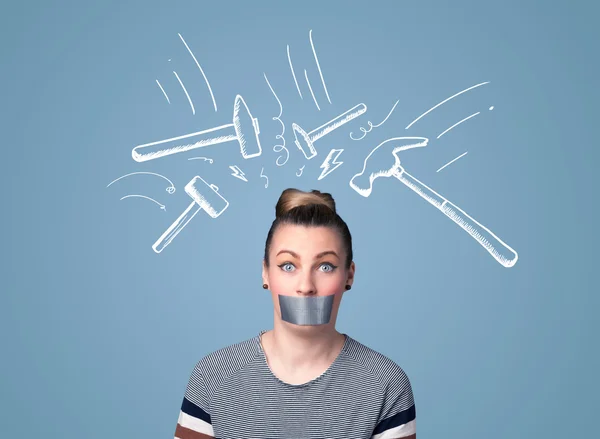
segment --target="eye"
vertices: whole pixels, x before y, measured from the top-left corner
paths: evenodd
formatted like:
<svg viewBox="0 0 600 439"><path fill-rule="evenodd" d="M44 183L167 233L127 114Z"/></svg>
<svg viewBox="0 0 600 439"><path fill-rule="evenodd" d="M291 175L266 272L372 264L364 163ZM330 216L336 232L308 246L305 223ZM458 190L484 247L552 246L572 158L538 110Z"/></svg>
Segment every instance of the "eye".
<svg viewBox="0 0 600 439"><path fill-rule="evenodd" d="M330 263L322 263L320 267L325 269L322 271L327 272L332 272L338 267Z"/></svg>
<svg viewBox="0 0 600 439"><path fill-rule="evenodd" d="M277 266L280 267L283 271L287 272L290 272L294 270L295 268L293 264L289 262L286 262L279 265ZM286 269L286 267L288 268L290 269Z"/></svg>

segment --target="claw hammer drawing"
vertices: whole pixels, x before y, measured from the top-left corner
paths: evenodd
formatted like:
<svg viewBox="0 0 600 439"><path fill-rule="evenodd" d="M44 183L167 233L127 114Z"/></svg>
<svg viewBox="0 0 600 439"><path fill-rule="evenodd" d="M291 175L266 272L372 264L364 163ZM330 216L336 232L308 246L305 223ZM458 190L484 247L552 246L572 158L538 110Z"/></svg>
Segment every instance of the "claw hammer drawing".
<svg viewBox="0 0 600 439"><path fill-rule="evenodd" d="M427 145L429 139L422 137L399 137L386 140L373 149L365 159L362 171L352 177L349 183L351 187L361 195L367 198L371 193L374 180L379 177L394 177L438 209L468 233L494 257L499 263L508 268L514 266L518 259L518 253L505 243L487 228L471 217L461 209L411 175L402 167L398 153L401 151L417 147L423 147ZM382 159L387 165L382 169L377 165ZM393 156L393 161L390 165Z"/></svg>

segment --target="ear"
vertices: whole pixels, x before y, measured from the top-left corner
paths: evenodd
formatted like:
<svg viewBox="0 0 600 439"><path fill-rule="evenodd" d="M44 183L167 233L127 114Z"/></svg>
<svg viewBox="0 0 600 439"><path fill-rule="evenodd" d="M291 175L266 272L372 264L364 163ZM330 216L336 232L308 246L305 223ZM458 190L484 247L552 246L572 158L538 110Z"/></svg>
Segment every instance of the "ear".
<svg viewBox="0 0 600 439"><path fill-rule="evenodd" d="M268 272L268 268L267 268L265 260L263 258L262 265L262 278L263 284L267 284L269 283Z"/></svg>
<svg viewBox="0 0 600 439"><path fill-rule="evenodd" d="M347 279L346 284L348 285L352 285L354 281L355 271L356 269L354 261L353 261L347 272Z"/></svg>

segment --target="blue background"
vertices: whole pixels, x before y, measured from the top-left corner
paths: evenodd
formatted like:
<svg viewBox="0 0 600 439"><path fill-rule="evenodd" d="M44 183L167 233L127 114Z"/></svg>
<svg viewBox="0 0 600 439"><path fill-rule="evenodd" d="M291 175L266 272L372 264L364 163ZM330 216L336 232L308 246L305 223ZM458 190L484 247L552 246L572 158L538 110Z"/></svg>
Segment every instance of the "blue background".
<svg viewBox="0 0 600 439"><path fill-rule="evenodd" d="M261 289L261 257L277 199L285 187L331 191L353 235L357 270L354 288L343 299L336 328L395 360L410 377L416 400L419 438L584 438L597 437L599 300L592 276L597 273L598 59L598 7L592 2L519 1L495 2L466 1L326 2L74 2L15 3L4 7L1 20L2 225L8 245L2 255L0 322L1 437L90 438L172 438L184 390L195 362L211 351L249 338L272 326L273 306L269 293ZM402 154L404 168L484 224L520 254L516 266L505 269L459 227L395 179L378 179L371 196L365 199L347 185L372 147L394 136L426 136L430 145ZM263 154L243 161L235 141L144 163L131 160L133 146L230 123L234 96L240 93L260 123ZM218 187L231 206L216 220L200 212L161 254L150 247L191 201L183 187L196 174ZM310 130L361 102L368 106L367 113L315 143L320 155L308 162L293 144L292 121ZM265 73L282 102L289 161L281 168L275 165L279 108L263 77ZM343 165L319 182L320 166L330 148L344 148ZM208 88L177 33L181 33L208 76L218 107L215 113ZM486 80L491 82L452 99L404 130L416 117L451 95ZM176 193L166 193L167 181L152 175L133 175L106 186L121 175L142 171L159 173L174 181ZM382 121L397 100L398 105L385 124L355 142L359 128ZM331 103L327 101L310 46L310 28ZM303 97L295 89L285 50L288 44ZM178 72L196 108L195 116L172 71ZM437 139L443 130L476 111L482 112ZM232 177L228 165L239 165L249 182ZM307 69L320 111L310 96L302 70ZM165 210L147 199L120 197L141 193L165 205ZM438 168L467 150L468 154L437 173ZM158 78L170 97L170 105L155 82ZM214 158L214 163L186 159L198 156ZM305 164L301 178L294 175Z"/></svg>

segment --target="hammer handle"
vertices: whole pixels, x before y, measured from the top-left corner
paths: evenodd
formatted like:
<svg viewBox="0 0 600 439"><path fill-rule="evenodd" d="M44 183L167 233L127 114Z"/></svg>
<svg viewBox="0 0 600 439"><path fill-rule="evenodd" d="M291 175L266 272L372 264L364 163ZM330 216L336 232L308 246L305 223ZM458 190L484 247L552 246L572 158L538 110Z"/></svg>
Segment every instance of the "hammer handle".
<svg viewBox="0 0 600 439"><path fill-rule="evenodd" d="M405 171L401 166L393 175L404 184L438 209L468 233L481 245L501 264L506 267L511 267L517 262L518 256L517 252L505 243L492 232L461 209Z"/></svg>
<svg viewBox="0 0 600 439"><path fill-rule="evenodd" d="M153 250L157 253L160 253L175 237L202 208L199 204L194 201L192 201L188 207L184 211L171 225L152 246Z"/></svg>

